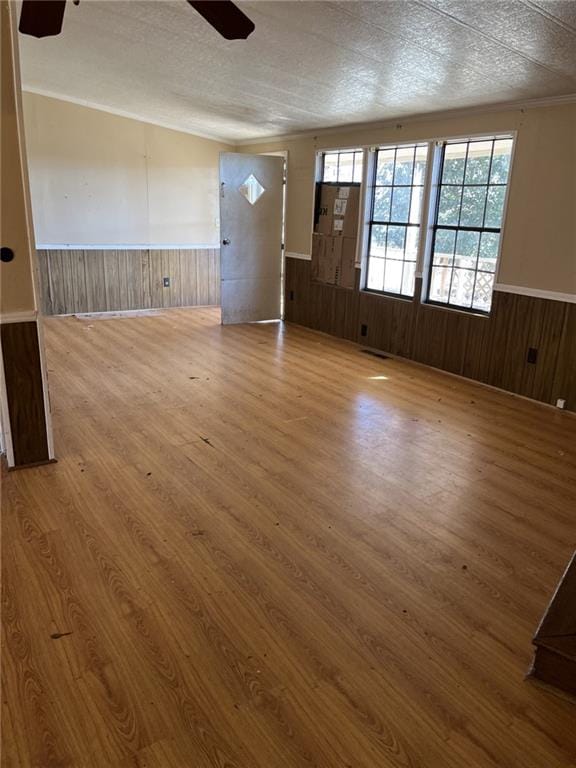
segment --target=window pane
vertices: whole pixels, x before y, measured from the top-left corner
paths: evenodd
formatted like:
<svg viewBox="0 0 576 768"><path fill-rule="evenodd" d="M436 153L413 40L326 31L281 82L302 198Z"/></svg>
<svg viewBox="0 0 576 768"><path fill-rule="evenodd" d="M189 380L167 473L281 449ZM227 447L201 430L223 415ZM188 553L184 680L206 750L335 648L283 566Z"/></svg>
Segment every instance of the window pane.
<svg viewBox="0 0 576 768"><path fill-rule="evenodd" d="M373 198L367 288L408 296L412 296L414 291L414 279L419 243L423 185L426 173L427 145L412 145L378 150L375 183ZM377 257L385 257L385 263L383 267L371 263ZM418 186L413 185L413 177L418 182ZM377 284L382 276L382 285Z"/></svg>
<svg viewBox="0 0 576 768"><path fill-rule="evenodd" d="M338 153L326 153L324 156L324 164L323 181L328 182L337 182L338 160Z"/></svg>
<svg viewBox="0 0 576 768"><path fill-rule="evenodd" d="M442 180L442 184L462 184L463 182L467 143L460 144L448 144L445 148L444 162Z"/></svg>
<svg viewBox="0 0 576 768"><path fill-rule="evenodd" d="M452 282L449 300L451 304L467 307L471 307L472 303L472 298L474 287L475 272L473 270L453 268Z"/></svg>
<svg viewBox="0 0 576 768"><path fill-rule="evenodd" d="M394 160L395 154L394 150L378 150L378 157L376 183L380 185L392 185L394 174Z"/></svg>
<svg viewBox="0 0 576 768"><path fill-rule="evenodd" d="M479 254L478 269L495 273L500 236L498 233L483 232L481 236Z"/></svg>
<svg viewBox="0 0 576 768"><path fill-rule="evenodd" d="M372 227L370 243L370 255L381 256L382 258L385 254L386 237L387 231L387 226L383 225L373 225Z"/></svg>
<svg viewBox="0 0 576 768"><path fill-rule="evenodd" d="M350 152L348 153L340 153L338 177L338 182L353 182L353 169L354 153Z"/></svg>
<svg viewBox="0 0 576 768"><path fill-rule="evenodd" d="M468 158L466 167L465 184L487 184L490 170L490 164L493 142L474 142L469 145Z"/></svg>
<svg viewBox="0 0 576 768"><path fill-rule="evenodd" d="M367 289L374 290L382 291L384 283L384 259L375 257L370 257L368 265L368 272Z"/></svg>
<svg viewBox="0 0 576 768"><path fill-rule="evenodd" d="M406 227L398 226L389 226L388 230L387 249L386 258L403 259L404 248L406 232Z"/></svg>
<svg viewBox="0 0 576 768"><path fill-rule="evenodd" d="M390 221L390 210L392 194L392 187L378 187L375 189L374 208L373 216L375 221Z"/></svg>
<svg viewBox="0 0 576 768"><path fill-rule="evenodd" d="M472 231L459 231L457 235L454 263L456 267L475 269L476 267L479 241L481 233Z"/></svg>
<svg viewBox="0 0 576 768"><path fill-rule="evenodd" d="M462 187L443 187L441 191L439 208L438 213L438 224L457 226L459 217L462 192Z"/></svg>
<svg viewBox="0 0 576 768"><path fill-rule="evenodd" d="M417 258L419 235L419 228L415 227L409 227L406 229L405 250L405 261L415 262Z"/></svg>
<svg viewBox="0 0 576 768"><path fill-rule="evenodd" d="M356 151L330 152L324 153L323 158L323 171L322 180L325 182L341 183L362 182L363 154L363 150L354 150Z"/></svg>
<svg viewBox="0 0 576 768"><path fill-rule="evenodd" d="M490 310L491 304L494 280L494 274L478 273L476 277L476 283L474 291L473 308L486 312Z"/></svg>
<svg viewBox="0 0 576 768"><path fill-rule="evenodd" d="M505 186L489 187L484 226L489 227L500 228L501 226L504 202L506 190Z"/></svg>
<svg viewBox="0 0 576 768"><path fill-rule="evenodd" d="M434 265L449 265L453 263L453 259L456 235L456 231L452 230L444 230L440 229L437 230L435 239L433 261Z"/></svg>
<svg viewBox="0 0 576 768"><path fill-rule="evenodd" d="M362 182L363 160L363 151L359 151L354 153L354 176L353 181L358 183Z"/></svg>
<svg viewBox="0 0 576 768"><path fill-rule="evenodd" d="M409 296L414 294L415 282L415 272L416 264L413 262L405 262L403 275L402 282L402 288L401 293L405 295Z"/></svg>
<svg viewBox="0 0 576 768"><path fill-rule="evenodd" d="M392 202L391 221L402 222L408 222L410 210L411 188L409 187L395 187L393 190Z"/></svg>
<svg viewBox="0 0 576 768"><path fill-rule="evenodd" d="M465 187L462 198L462 206L460 220L460 226L481 227L483 221L487 187Z"/></svg>
<svg viewBox="0 0 576 768"><path fill-rule="evenodd" d="M428 299L459 307L486 312L490 309L499 252L500 235L513 142L511 138L498 139L486 138L443 144L443 168L436 219L434 223L434 243L430 269Z"/></svg>
<svg viewBox="0 0 576 768"><path fill-rule="evenodd" d="M386 259L384 278L384 291L392 293L401 293L402 281L402 271L403 265L402 261Z"/></svg>
<svg viewBox="0 0 576 768"><path fill-rule="evenodd" d="M423 187L413 187L412 191L410 213L410 222L419 224L421 219L421 215L423 191Z"/></svg>
<svg viewBox="0 0 576 768"><path fill-rule="evenodd" d="M402 147L397 149L395 170L394 175L394 185L410 185L412 182L412 175L414 164L414 147Z"/></svg>
<svg viewBox="0 0 576 768"><path fill-rule="evenodd" d="M413 181L413 184L423 186L425 182L428 147L426 146L418 146L416 150Z"/></svg>
<svg viewBox="0 0 576 768"><path fill-rule="evenodd" d="M495 142L490 179L490 183L507 183L509 171L512 146L512 139L504 139Z"/></svg>
<svg viewBox="0 0 576 768"><path fill-rule="evenodd" d="M443 267L433 267L432 271L430 288L429 293L429 299L432 301L447 303L448 299L450 285L451 269Z"/></svg>

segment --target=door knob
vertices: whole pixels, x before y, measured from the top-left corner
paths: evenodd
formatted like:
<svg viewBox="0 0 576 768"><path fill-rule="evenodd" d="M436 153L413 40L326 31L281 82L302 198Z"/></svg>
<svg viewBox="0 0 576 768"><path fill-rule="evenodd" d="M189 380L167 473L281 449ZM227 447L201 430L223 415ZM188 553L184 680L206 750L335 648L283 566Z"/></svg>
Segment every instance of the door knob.
<svg viewBox="0 0 576 768"><path fill-rule="evenodd" d="M223 246L224 245L228 245L230 244L230 240L228 238L224 238L222 241Z"/></svg>

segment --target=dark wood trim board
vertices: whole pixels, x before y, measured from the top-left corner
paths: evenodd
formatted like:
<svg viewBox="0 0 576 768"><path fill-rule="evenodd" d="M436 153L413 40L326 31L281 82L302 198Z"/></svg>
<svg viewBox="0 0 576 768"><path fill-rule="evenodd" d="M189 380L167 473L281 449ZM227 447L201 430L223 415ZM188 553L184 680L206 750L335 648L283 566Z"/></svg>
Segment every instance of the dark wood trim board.
<svg viewBox="0 0 576 768"><path fill-rule="evenodd" d="M37 321L3 323L0 327L6 392L15 467L50 462L47 431Z"/></svg>

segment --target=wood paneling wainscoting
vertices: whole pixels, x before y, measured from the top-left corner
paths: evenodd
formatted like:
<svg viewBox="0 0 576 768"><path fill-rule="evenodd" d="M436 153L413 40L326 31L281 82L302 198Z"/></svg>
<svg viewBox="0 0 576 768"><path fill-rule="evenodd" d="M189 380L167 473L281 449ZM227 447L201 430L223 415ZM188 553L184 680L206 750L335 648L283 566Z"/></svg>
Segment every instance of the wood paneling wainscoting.
<svg viewBox="0 0 576 768"><path fill-rule="evenodd" d="M351 290L313 282L310 276L310 261L286 258L286 320L364 345L457 374L553 405L559 397L566 400L566 408L576 412L576 304L495 291L491 314L485 317L424 304L416 300L402 300L358 290L361 270L357 270L356 289ZM529 347L538 350L536 363L526 362ZM421 281L417 280L415 295L420 296Z"/></svg>
<svg viewBox="0 0 576 768"><path fill-rule="evenodd" d="M44 314L68 314L188 306L220 305L220 264L219 249L197 249L50 249L38 250L42 310ZM164 278L169 278L169 286L164 286Z"/></svg>
<svg viewBox="0 0 576 768"><path fill-rule="evenodd" d="M6 405L13 456L13 462L9 459L9 464L18 467L45 463L51 460L47 428L42 372L37 320L21 322L7 322L3 321L0 326Z"/></svg>

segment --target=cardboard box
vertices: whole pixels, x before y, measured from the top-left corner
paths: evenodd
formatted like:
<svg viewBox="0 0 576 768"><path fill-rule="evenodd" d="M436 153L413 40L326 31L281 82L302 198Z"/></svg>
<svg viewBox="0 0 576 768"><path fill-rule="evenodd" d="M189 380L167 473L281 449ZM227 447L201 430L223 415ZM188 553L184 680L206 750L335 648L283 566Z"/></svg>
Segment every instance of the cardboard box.
<svg viewBox="0 0 576 768"><path fill-rule="evenodd" d="M324 283L335 285L338 277L338 273L340 266L340 255L338 249L334 247L336 238L318 234L314 234L313 239L311 273L312 279Z"/></svg>
<svg viewBox="0 0 576 768"><path fill-rule="evenodd" d="M339 281L337 284L343 287L352 289L356 287L356 238L346 237L337 239L341 243L340 266Z"/></svg>
<svg viewBox="0 0 576 768"><path fill-rule="evenodd" d="M354 288L356 279L355 261L356 251L356 238L352 238L319 234L315 233L313 237L312 251L311 278L316 281L347 288Z"/></svg>
<svg viewBox="0 0 576 768"><path fill-rule="evenodd" d="M334 236L357 238L358 224L360 197L360 185L337 185L321 183L319 187L319 198L318 217L314 232L320 234Z"/></svg>

